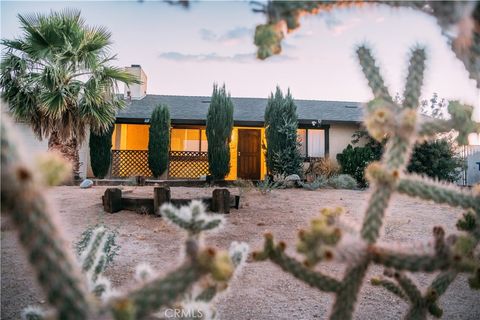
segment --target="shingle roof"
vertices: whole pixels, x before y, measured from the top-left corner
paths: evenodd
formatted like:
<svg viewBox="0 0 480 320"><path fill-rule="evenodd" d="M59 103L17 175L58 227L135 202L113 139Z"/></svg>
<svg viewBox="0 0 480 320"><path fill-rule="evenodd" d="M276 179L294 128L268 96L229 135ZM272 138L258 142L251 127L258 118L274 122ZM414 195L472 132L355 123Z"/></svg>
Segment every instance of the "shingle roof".
<svg viewBox="0 0 480 320"><path fill-rule="evenodd" d="M155 106L161 103L169 105L172 122L188 122L185 120L205 121L211 97L192 96L152 95L148 95L140 100L132 100L125 109L118 112L117 119L121 119L140 120L149 119ZM359 123L362 119L362 108L361 103L357 102L330 101L308 100L299 100L295 99L299 121L302 122L316 120L320 120L324 123L345 122L350 122ZM267 102L267 98L244 98L232 97L234 105L234 121L237 123L242 122L261 123L264 119L264 113Z"/></svg>

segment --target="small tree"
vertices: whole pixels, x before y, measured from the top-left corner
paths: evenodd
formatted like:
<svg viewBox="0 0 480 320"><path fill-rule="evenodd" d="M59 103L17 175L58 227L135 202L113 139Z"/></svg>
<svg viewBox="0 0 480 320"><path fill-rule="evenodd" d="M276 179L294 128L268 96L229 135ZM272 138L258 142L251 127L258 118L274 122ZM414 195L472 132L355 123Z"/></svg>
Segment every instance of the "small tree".
<svg viewBox="0 0 480 320"><path fill-rule="evenodd" d="M463 164L461 158L457 156L451 142L446 139L438 139L440 140L428 141L420 144L416 144L409 164L407 168L408 172L416 173L441 180L452 182L454 182L459 178L460 170Z"/></svg>
<svg viewBox="0 0 480 320"><path fill-rule="evenodd" d="M265 132L267 145L266 148L266 157L267 167L270 174L281 174L288 175L301 173L301 167L302 159L300 154L299 145L297 134L298 124L298 120L296 112L296 106L289 90L284 98L281 89L277 86L275 94L272 93L269 98L265 112Z"/></svg>
<svg viewBox="0 0 480 320"><path fill-rule="evenodd" d="M152 113L151 118L149 132L148 155L148 161L149 167L154 177L159 177L167 170L168 163L170 136L170 115L168 106L164 104L161 104L156 107Z"/></svg>
<svg viewBox="0 0 480 320"><path fill-rule="evenodd" d="M112 141L113 125L103 134L97 134L91 130L89 140L90 161L93 173L95 177L102 179L108 174L109 166L110 168L111 156Z"/></svg>
<svg viewBox="0 0 480 320"><path fill-rule="evenodd" d="M230 170L230 153L229 144L233 126L233 115L234 107L230 95L226 91L225 84L220 88L214 83L213 91L207 117L206 126L206 132L208 143L208 153L209 169L210 173L214 179L224 179Z"/></svg>

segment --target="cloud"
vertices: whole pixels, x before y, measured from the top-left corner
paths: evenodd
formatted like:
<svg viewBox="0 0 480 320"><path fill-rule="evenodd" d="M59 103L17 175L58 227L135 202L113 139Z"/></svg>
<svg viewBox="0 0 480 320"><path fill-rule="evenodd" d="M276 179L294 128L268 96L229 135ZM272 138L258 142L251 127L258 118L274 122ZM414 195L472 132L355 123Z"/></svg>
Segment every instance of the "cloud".
<svg viewBox="0 0 480 320"><path fill-rule="evenodd" d="M332 26L331 29L334 35L335 36L339 36L346 32L347 31L351 30L357 26L362 20L358 18L351 18L346 21L338 23L338 24Z"/></svg>
<svg viewBox="0 0 480 320"><path fill-rule="evenodd" d="M237 27L220 34L212 30L203 28L199 30L201 39L211 42L218 42L227 45L231 45L238 44L242 40L248 39L249 41L253 36L253 29L245 27Z"/></svg>
<svg viewBox="0 0 480 320"><path fill-rule="evenodd" d="M187 54L179 52L164 52L159 54L159 58L173 61L188 62L237 62L241 63L250 62L255 60L255 53L247 54L235 54L231 56L227 56L219 55L215 53L199 54Z"/></svg>
<svg viewBox="0 0 480 320"><path fill-rule="evenodd" d="M223 62L246 63L252 63L257 61L255 53L245 53L230 55L232 56L219 55L215 53L199 54L187 54L179 52L164 52L159 54L159 58L172 61L183 62ZM296 60L295 58L285 55L278 55L268 59L267 61L276 62L287 61L292 60Z"/></svg>

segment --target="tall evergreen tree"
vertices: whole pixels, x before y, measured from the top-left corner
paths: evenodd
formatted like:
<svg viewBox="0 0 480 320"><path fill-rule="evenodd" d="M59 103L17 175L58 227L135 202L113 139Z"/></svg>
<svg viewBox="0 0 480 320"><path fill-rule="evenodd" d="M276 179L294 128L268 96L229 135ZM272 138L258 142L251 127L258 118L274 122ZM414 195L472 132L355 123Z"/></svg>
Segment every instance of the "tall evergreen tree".
<svg viewBox="0 0 480 320"><path fill-rule="evenodd" d="M270 95L265 112L265 132L267 144L266 149L266 157L267 167L270 174L282 174L286 175L295 174L301 174L301 167L302 159L300 154L298 138L297 139L298 120L296 110L297 109L289 90L285 97L278 85L275 93Z"/></svg>
<svg viewBox="0 0 480 320"><path fill-rule="evenodd" d="M208 157L210 173L214 179L224 179L229 172L230 168L230 153L229 144L233 126L233 115L234 107L230 95L226 91L225 84L220 88L214 83L213 91L207 117L206 126L206 132L208 143Z"/></svg>
<svg viewBox="0 0 480 320"><path fill-rule="evenodd" d="M108 173L110 166L111 159L112 137L114 127L112 126L104 133L99 134L92 130L90 132L89 142L90 160L91 165L94 176L98 178L103 179Z"/></svg>
<svg viewBox="0 0 480 320"><path fill-rule="evenodd" d="M156 107L152 113L151 118L149 132L148 155L148 164L153 176L158 177L162 175L166 170L168 166L170 135L170 115L168 106L164 104L161 104Z"/></svg>

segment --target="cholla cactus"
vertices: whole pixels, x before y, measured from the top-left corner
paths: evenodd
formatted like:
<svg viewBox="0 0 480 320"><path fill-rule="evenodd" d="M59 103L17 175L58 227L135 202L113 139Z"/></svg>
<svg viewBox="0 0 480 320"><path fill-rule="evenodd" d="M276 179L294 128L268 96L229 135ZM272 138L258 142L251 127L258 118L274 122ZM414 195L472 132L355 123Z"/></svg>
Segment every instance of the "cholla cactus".
<svg viewBox="0 0 480 320"><path fill-rule="evenodd" d="M330 315L331 319L351 319L356 301L368 268L372 263L386 266L386 275L394 279L379 277L372 279L371 283L382 287L410 303L407 319L425 319L428 313L436 317L441 316L442 312L437 301L460 272L470 274L469 283L472 288L480 288L480 258L475 250L480 240L480 193L459 188L405 173L405 167L408 162L412 146L417 139L423 139L453 129L459 132L457 142L465 145L468 133L480 131L480 125L471 120L472 107L464 106L457 102L450 102L448 109L452 119L422 122L417 119L417 110L425 65L425 51L416 47L412 52L404 94L405 99L401 105L394 102L386 87L369 49L362 45L356 50L360 64L375 97L366 107L365 124L371 136L378 140L389 139L381 162L373 162L366 170L366 175L372 186L371 194L359 235L346 234L338 222L339 209L324 209L319 219L313 220L310 229L299 233L298 252L305 256L303 263L285 253L286 243L275 243L271 234L267 234L263 250L253 254L256 260L270 260L297 278L322 291L335 293L336 298ZM456 226L464 233L447 237L440 226L433 229L433 246L413 245L406 250L401 250L399 246L389 247L376 243L391 196L396 192L468 210ZM320 262L334 260L348 263L343 279L337 279L313 268ZM405 271L439 272L424 294L407 275Z"/></svg>
<svg viewBox="0 0 480 320"><path fill-rule="evenodd" d="M183 262L172 271L162 276L150 274L135 288L126 291L110 290L110 282L102 276L102 272L116 253L115 236L103 226L96 227L86 231L77 246L80 257L80 265L73 257L60 233L43 192L44 187L35 176L34 171L24 164L15 144L11 139L11 132L2 118L1 127L1 169L2 187L1 192L2 210L9 214L19 234L20 242L26 250L31 264L52 308L52 312L46 312L33 308L25 310L24 319L89 319L110 316L115 319L140 319L145 318L163 307L174 305L197 284L206 283L205 289L213 287L214 291L208 295L202 294L204 304L211 302L215 294L225 289L235 270L247 254L245 245L236 245L229 251L220 251L204 246L201 240L201 232L217 228L223 220L221 216L206 213L202 203L194 202L188 207L178 208L167 206L162 208L162 214L173 223L186 230L188 234ZM88 276L82 278L82 271Z"/></svg>

